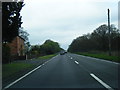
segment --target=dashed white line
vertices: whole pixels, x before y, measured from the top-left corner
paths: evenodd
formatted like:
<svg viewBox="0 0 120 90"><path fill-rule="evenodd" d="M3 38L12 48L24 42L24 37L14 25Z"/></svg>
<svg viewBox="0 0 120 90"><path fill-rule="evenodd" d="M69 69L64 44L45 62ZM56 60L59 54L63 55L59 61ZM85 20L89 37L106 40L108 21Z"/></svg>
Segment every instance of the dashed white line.
<svg viewBox="0 0 120 90"><path fill-rule="evenodd" d="M45 65L47 62L46 60Z"/></svg>
<svg viewBox="0 0 120 90"><path fill-rule="evenodd" d="M91 73L90 75L95 79L106 88L109 90L115 90L112 88L101 80L96 76L95 75Z"/></svg>
<svg viewBox="0 0 120 90"><path fill-rule="evenodd" d="M73 59L72 56L71 59Z"/></svg>
<svg viewBox="0 0 120 90"><path fill-rule="evenodd" d="M79 64L79 62L75 61L76 64Z"/></svg>

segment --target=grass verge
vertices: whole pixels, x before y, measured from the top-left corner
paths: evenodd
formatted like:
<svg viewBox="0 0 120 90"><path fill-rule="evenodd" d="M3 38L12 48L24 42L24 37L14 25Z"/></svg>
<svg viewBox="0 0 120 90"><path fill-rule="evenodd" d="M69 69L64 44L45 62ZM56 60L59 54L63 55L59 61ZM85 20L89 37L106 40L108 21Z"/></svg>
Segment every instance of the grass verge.
<svg viewBox="0 0 120 90"><path fill-rule="evenodd" d="M120 64L120 56L111 56L104 54L100 54L96 53L98 54L88 53L82 53L78 52L75 54L80 54L81 55L93 57L103 59L112 61L117 62L119 62Z"/></svg>
<svg viewBox="0 0 120 90"><path fill-rule="evenodd" d="M3 80L8 80L9 78L18 77L16 76L21 75L27 71L29 71L36 67L37 66L39 65L37 64L42 64L43 63L47 60L57 55L55 54L51 55L49 55L38 57L37 59L33 59L33 60L29 62L29 59L26 64L26 60L21 62L13 62L9 64L3 64L2 67L2 76Z"/></svg>
<svg viewBox="0 0 120 90"><path fill-rule="evenodd" d="M42 58L42 60L47 59L49 59L57 55L55 54L51 55L48 55L36 58L41 60Z"/></svg>
<svg viewBox="0 0 120 90"><path fill-rule="evenodd" d="M12 63L10 64L5 64L2 66L3 70L2 72L3 76L3 78L6 78L13 75L14 74L19 73L17 72L21 72L26 69L31 68L35 65L23 63Z"/></svg>

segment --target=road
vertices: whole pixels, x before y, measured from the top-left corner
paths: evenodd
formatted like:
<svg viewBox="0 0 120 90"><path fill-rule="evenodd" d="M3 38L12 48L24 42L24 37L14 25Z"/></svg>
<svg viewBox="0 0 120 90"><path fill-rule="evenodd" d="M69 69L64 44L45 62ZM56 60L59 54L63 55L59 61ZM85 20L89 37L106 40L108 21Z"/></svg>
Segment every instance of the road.
<svg viewBox="0 0 120 90"><path fill-rule="evenodd" d="M24 79L19 80L14 84L9 87L10 88L100 88L113 90L117 88L118 88L118 66L119 64L106 61L99 59L92 58L75 54L68 53L64 55L58 55L54 57L47 62L40 66L37 70L23 78Z"/></svg>

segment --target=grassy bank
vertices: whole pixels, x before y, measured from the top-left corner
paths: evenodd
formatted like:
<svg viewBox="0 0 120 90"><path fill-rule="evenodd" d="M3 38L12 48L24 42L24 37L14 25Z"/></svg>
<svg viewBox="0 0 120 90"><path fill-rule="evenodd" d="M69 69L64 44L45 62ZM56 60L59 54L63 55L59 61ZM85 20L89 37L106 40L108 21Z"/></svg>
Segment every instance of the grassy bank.
<svg viewBox="0 0 120 90"><path fill-rule="evenodd" d="M57 55L55 54L51 55L48 55L36 58L39 59L41 60L42 59L49 59Z"/></svg>
<svg viewBox="0 0 120 90"><path fill-rule="evenodd" d="M37 59L29 60L25 61L27 60L21 61L18 62L18 61L10 63L11 64L3 64L2 67L2 76L3 80L10 78L15 77L20 74L22 75L23 72L24 74L27 70L27 72L31 70L37 66L38 65L43 63L47 60L48 60L56 55L57 54L52 54L54 55L49 55L38 57Z"/></svg>
<svg viewBox="0 0 120 90"><path fill-rule="evenodd" d="M3 70L2 72L3 76L3 78L6 78L15 74L29 68L31 68L35 65L23 63L12 63L10 64L5 64L2 66Z"/></svg>
<svg viewBox="0 0 120 90"><path fill-rule="evenodd" d="M112 61L116 62L120 62L120 56L110 56L106 54L100 54L96 53L98 54L92 53L78 53L80 52L76 53L76 54L80 54L81 55L93 57L103 59Z"/></svg>

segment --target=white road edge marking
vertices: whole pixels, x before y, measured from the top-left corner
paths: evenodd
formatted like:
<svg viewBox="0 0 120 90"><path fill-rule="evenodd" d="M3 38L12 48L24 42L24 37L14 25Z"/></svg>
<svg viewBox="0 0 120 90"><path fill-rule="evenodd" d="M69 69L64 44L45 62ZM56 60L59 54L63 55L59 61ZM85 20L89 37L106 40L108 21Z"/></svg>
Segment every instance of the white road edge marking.
<svg viewBox="0 0 120 90"><path fill-rule="evenodd" d="M27 76L38 69L45 64L43 63L43 64L34 69L23 76L11 83L5 87L4 86L3 90L8 88L12 86L13 85ZM50 62L48 61L46 62L45 63Z"/></svg>
<svg viewBox="0 0 120 90"><path fill-rule="evenodd" d="M2 89L3 90L4 90L10 87L16 83L24 78L30 74L38 69L46 63L50 61L51 61L51 59L47 61L41 65L37 67L23 76L11 83ZM53 57L52 59L56 57L57 56Z"/></svg>
<svg viewBox="0 0 120 90"><path fill-rule="evenodd" d="M95 75L91 73L90 75L95 79L106 88L109 90L115 90L112 88L101 80L96 76Z"/></svg>
<svg viewBox="0 0 120 90"><path fill-rule="evenodd" d="M79 62L75 61L76 64L79 64Z"/></svg>
<svg viewBox="0 0 120 90"><path fill-rule="evenodd" d="M43 65L41 65L39 66L26 74L18 79L11 83L5 87L3 88L6 89L13 85L19 81L27 76L41 67Z"/></svg>

